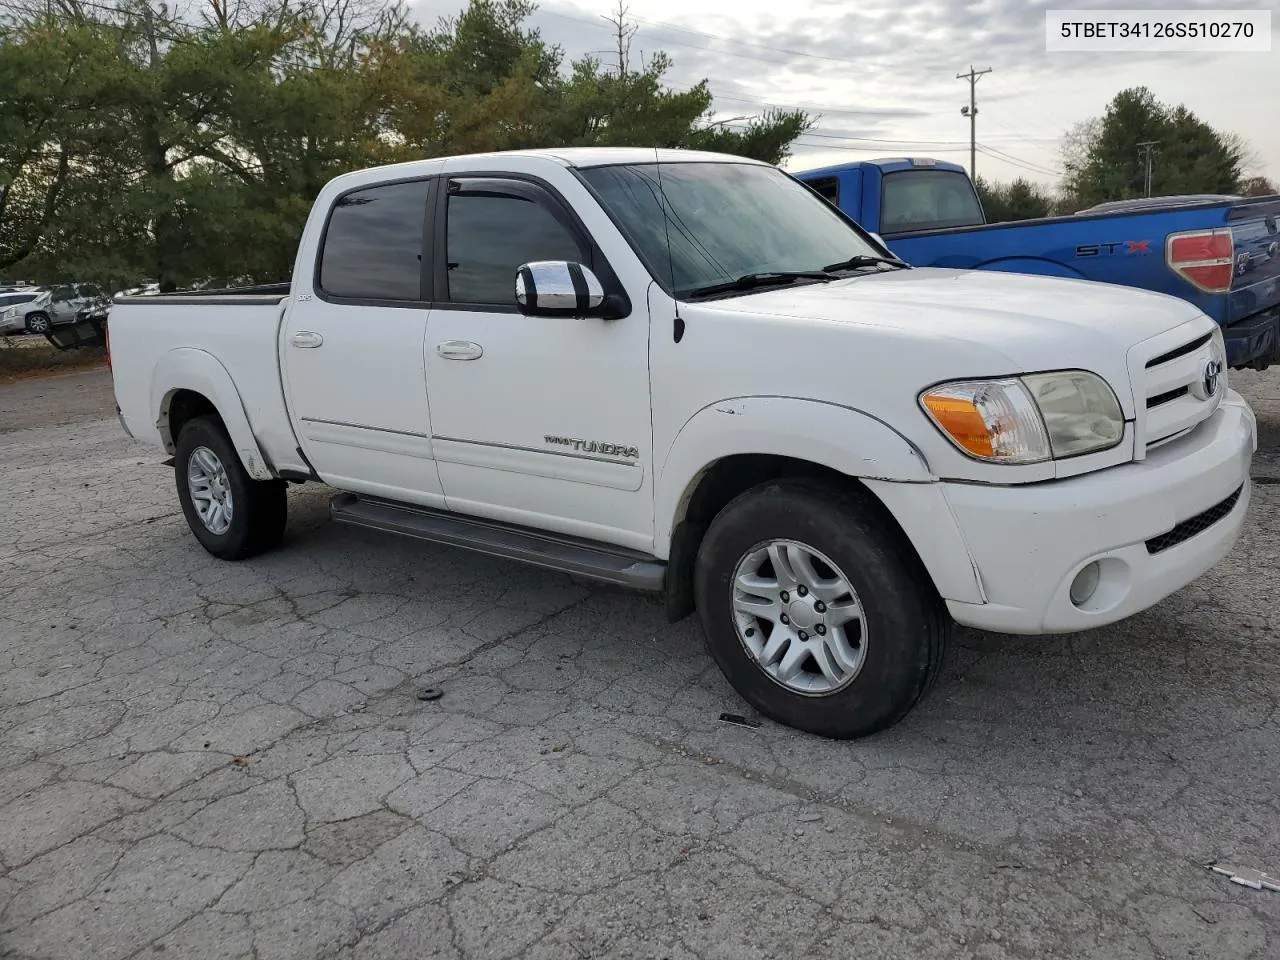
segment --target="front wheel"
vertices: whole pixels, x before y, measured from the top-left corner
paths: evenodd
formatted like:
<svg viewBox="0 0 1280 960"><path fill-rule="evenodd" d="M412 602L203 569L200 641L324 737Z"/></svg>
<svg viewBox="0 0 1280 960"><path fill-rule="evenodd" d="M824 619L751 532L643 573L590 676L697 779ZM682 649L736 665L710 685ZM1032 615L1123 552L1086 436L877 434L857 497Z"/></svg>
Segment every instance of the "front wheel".
<svg viewBox="0 0 1280 960"><path fill-rule="evenodd" d="M34 334L42 334L47 333L50 328L51 324L49 316L43 313L33 313L26 316L25 324L27 331Z"/></svg>
<svg viewBox="0 0 1280 960"><path fill-rule="evenodd" d="M931 687L939 673L951 623L927 574L872 496L818 481L774 481L740 495L716 516L701 544L694 576L698 611L711 654L735 689L761 713L789 726L830 738L847 739L868 735L897 723Z"/></svg>
<svg viewBox="0 0 1280 960"><path fill-rule="evenodd" d="M287 517L286 483L280 480L255 481L245 470L221 423L215 417L203 416L188 421L181 429L176 446L175 477L179 499L190 529L207 551L220 559L231 560L245 559L273 548L282 538Z"/></svg>

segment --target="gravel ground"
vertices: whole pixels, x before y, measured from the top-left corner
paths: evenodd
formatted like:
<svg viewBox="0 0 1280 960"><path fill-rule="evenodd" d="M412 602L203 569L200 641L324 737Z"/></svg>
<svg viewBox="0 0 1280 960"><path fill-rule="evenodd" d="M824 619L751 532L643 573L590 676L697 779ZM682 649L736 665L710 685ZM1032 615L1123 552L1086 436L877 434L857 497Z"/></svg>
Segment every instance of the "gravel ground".
<svg viewBox="0 0 1280 960"><path fill-rule="evenodd" d="M1202 580L1128 623L1087 634L1041 639L960 633L934 694L894 730L858 743L830 743L764 722L758 729L719 722L721 711L747 712L704 654L693 622L666 625L657 602L496 560L329 524L323 489L296 489L283 549L242 565L215 562L188 535L161 452L128 442L115 420L103 371L0 387L0 563L8 590L0 601L0 956L16 958L548 958L1099 958L1274 958L1280 955L1280 894L1237 886L1205 868L1219 859L1280 875L1280 566L1280 372L1232 374L1263 422L1251 521L1236 552ZM416 698L424 685L444 689L438 702Z"/></svg>

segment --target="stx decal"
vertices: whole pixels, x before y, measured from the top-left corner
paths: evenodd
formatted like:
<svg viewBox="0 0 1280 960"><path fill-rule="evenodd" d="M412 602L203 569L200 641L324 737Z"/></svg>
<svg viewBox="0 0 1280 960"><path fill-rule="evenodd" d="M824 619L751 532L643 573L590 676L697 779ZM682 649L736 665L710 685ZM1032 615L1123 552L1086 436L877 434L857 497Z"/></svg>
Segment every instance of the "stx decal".
<svg viewBox="0 0 1280 960"><path fill-rule="evenodd" d="M1144 254L1150 254L1150 239L1137 241L1124 241L1108 243L1081 245L1075 248L1075 258L1088 258L1100 256Z"/></svg>

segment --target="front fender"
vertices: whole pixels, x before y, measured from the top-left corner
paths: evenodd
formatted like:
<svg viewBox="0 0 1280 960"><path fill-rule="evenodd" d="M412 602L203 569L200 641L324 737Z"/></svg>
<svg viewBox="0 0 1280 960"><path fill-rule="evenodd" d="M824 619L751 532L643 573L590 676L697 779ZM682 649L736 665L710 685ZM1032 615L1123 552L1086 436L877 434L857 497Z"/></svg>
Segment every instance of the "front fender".
<svg viewBox="0 0 1280 960"><path fill-rule="evenodd" d="M190 390L203 396L213 404L222 420L246 470L256 480L271 479L274 475L253 433L248 416L239 393L229 373L217 358L205 351L193 348L178 348L168 352L161 357L154 370L150 394L151 408L157 414L156 425L167 452L174 453L176 438L171 435L168 422L169 403L179 390Z"/></svg>
<svg viewBox="0 0 1280 960"><path fill-rule="evenodd" d="M659 556L667 555L675 522L705 469L725 457L744 454L763 454L789 457L825 466L852 477L924 483L936 480L919 448L887 424L861 411L827 402L787 397L747 397L726 399L704 407L686 422L672 442L656 481L656 549Z"/></svg>

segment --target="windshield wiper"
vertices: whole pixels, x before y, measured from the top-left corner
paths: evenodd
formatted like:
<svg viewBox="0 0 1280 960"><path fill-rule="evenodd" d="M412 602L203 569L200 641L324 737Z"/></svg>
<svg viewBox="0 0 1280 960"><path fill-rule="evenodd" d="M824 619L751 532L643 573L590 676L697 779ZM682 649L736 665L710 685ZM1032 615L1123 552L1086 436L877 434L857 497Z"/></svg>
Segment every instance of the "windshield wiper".
<svg viewBox="0 0 1280 960"><path fill-rule="evenodd" d="M828 272L840 270L849 270L882 264L889 265L901 269L910 267L906 262L895 258L888 258L872 255L855 255L847 260L826 266L822 269Z"/></svg>
<svg viewBox="0 0 1280 960"><path fill-rule="evenodd" d="M776 271L749 273L730 281L698 287L685 291L685 296L693 297L708 296L720 293L754 289L759 287L783 285L804 279L829 281L839 279L828 271Z"/></svg>

